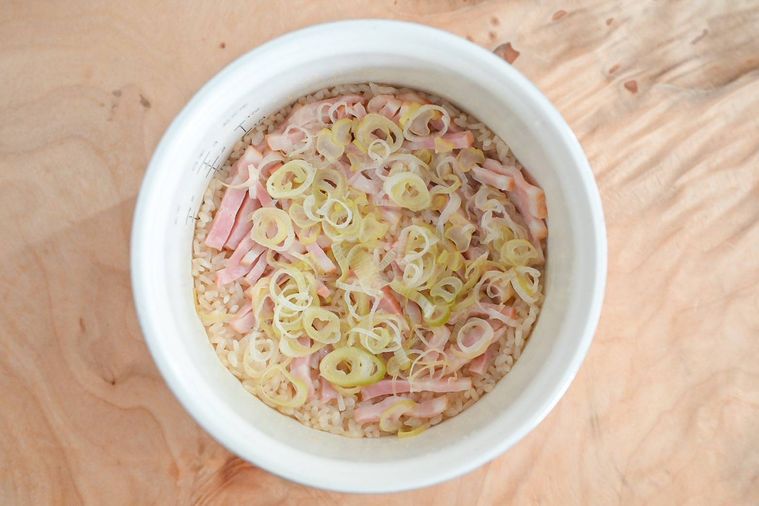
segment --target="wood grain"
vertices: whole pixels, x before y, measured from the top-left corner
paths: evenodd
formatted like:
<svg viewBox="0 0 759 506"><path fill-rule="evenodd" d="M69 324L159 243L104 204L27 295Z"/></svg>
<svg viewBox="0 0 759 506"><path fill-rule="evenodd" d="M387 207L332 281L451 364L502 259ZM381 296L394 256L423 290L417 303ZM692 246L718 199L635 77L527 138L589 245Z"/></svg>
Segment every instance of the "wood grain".
<svg viewBox="0 0 759 506"><path fill-rule="evenodd" d="M517 504L759 504L759 96L759 3L749 1L625 2L602 0L548 2L435 0L400 1L218 2L53 2L1 0L0 5L0 208L4 217L0 247L0 504L314 504L318 505ZM466 476L432 488L389 496L362 497L330 493L293 485L236 459L199 429L170 394L152 362L136 322L128 276L128 240L134 202L148 158L169 122L197 89L228 62L257 45L289 30L336 18L389 17L416 21L452 31L490 49L507 43L512 64L536 83L563 113L585 147L600 186L608 224L610 261L608 289L600 327L586 362L565 398L539 427L504 456Z"/></svg>

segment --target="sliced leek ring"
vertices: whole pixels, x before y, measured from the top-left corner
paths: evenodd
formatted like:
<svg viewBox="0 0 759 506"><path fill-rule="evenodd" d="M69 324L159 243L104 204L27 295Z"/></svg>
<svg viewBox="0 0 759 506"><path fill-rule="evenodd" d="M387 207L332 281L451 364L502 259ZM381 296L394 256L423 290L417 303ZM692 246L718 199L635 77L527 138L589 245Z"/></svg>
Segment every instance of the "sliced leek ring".
<svg viewBox="0 0 759 506"><path fill-rule="evenodd" d="M262 207L253 212L252 217L252 226L250 234L251 239L261 245L276 251L285 251L290 248L295 238L292 221L288 213L280 209L271 207Z"/></svg>
<svg viewBox="0 0 759 506"><path fill-rule="evenodd" d="M320 363L319 367L321 376L334 385L346 387L366 386L377 382L384 377L386 370L384 362L378 357L360 348L346 346L334 350L325 356ZM347 372L342 368L348 368Z"/></svg>

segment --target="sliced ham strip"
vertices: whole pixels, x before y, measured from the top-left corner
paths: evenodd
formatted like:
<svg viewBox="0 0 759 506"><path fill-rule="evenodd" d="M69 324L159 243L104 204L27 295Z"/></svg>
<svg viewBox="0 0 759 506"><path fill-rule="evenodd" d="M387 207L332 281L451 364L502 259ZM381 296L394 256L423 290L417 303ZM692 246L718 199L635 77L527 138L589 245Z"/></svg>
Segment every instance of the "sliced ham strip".
<svg viewBox="0 0 759 506"><path fill-rule="evenodd" d="M339 394L330 383L326 380L322 378L320 381L320 401L327 402L337 398Z"/></svg>
<svg viewBox="0 0 759 506"><path fill-rule="evenodd" d="M321 281L322 280L317 280L319 286L317 288L317 294L321 297L327 299L332 293L328 286Z"/></svg>
<svg viewBox="0 0 759 506"><path fill-rule="evenodd" d="M256 197L260 202L263 207L274 207L274 202L271 197L261 183L257 182L255 187L256 189Z"/></svg>
<svg viewBox="0 0 759 506"><path fill-rule="evenodd" d="M443 379L431 379L417 380L413 382L413 391L426 391L442 393L464 391L469 390L472 386L471 378L463 378L457 379L445 378ZM363 388L361 391L362 400L366 400L385 395L393 395L407 393L411 391L412 385L406 380L399 380L387 379Z"/></svg>
<svg viewBox="0 0 759 506"><path fill-rule="evenodd" d="M539 219L545 219L547 216L547 210L544 193L542 189L527 182L521 171L515 167L508 167L502 166L504 171L509 174L514 178L518 200L517 205L523 214L528 214Z"/></svg>
<svg viewBox="0 0 759 506"><path fill-rule="evenodd" d="M368 178L359 172L348 176L348 183L354 188L367 194L376 195L381 191L382 186L380 182Z"/></svg>
<svg viewBox="0 0 759 506"><path fill-rule="evenodd" d="M533 239L536 246L539 246L539 242L547 237L547 228L543 220L534 219L530 219L527 224L530 235ZM542 258L542 249L538 248L540 252Z"/></svg>
<svg viewBox="0 0 759 506"><path fill-rule="evenodd" d="M511 175L511 172L506 169L507 168L495 159L487 158L482 164L484 168L493 172L509 176Z"/></svg>
<svg viewBox="0 0 759 506"><path fill-rule="evenodd" d="M428 340L428 347L425 349L432 350L437 350L442 351L445 345L448 341L450 337L451 332L448 327L444 326L437 328L432 338Z"/></svg>
<svg viewBox="0 0 759 506"><path fill-rule="evenodd" d="M287 252L293 255L299 254L303 254L306 252L306 248L300 241L296 240L294 240L291 246Z"/></svg>
<svg viewBox="0 0 759 506"><path fill-rule="evenodd" d="M386 224L390 225L391 230L397 227L401 217L401 212L399 208L389 207L381 207L380 212Z"/></svg>
<svg viewBox="0 0 759 506"><path fill-rule="evenodd" d="M234 267L240 264L245 255L255 247L257 246L259 247L255 249L260 253L264 247L257 244L248 236L241 241L230 257L226 260L226 267Z"/></svg>
<svg viewBox="0 0 759 506"><path fill-rule="evenodd" d="M358 102L351 107L350 113L356 118L360 120L361 119L366 116L367 112L367 111L364 106L361 102Z"/></svg>
<svg viewBox="0 0 759 506"><path fill-rule="evenodd" d="M493 345L489 346L485 353L476 358L471 361L469 367L469 371L474 374L483 375L485 374L496 353L496 347L494 343Z"/></svg>
<svg viewBox="0 0 759 506"><path fill-rule="evenodd" d="M409 320L413 323L417 325L422 324L422 313L420 308L418 304L412 301L408 300L405 306L405 312Z"/></svg>
<svg viewBox="0 0 759 506"><path fill-rule="evenodd" d="M331 246L332 242L332 241L329 237L324 234L321 234L317 239L316 243L322 248L327 248Z"/></svg>
<svg viewBox="0 0 759 506"><path fill-rule="evenodd" d="M243 334L247 333L252 329L255 322L254 314L251 312L238 320L236 320L230 324L232 328L238 332Z"/></svg>
<svg viewBox="0 0 759 506"><path fill-rule="evenodd" d="M420 418L431 418L439 415L447 409L448 405L448 396L441 396L425 401L423 401L406 413L409 417Z"/></svg>
<svg viewBox="0 0 759 506"><path fill-rule="evenodd" d="M401 397L394 396L383 399L382 401L373 404L369 403L360 403L354 411L354 418L357 423L364 423L377 421L381 418L382 413L399 401L408 400L406 397Z"/></svg>
<svg viewBox="0 0 759 506"><path fill-rule="evenodd" d="M251 304L245 304L238 312L235 317L230 323L231 327L238 332L245 334L251 330L255 322L255 320Z"/></svg>
<svg viewBox="0 0 759 506"><path fill-rule="evenodd" d="M253 212L260 207L260 202L256 199L249 197L244 199L244 201L236 217L235 222L228 238L224 246L225 248L235 250L240 243L250 232L252 225L250 217Z"/></svg>
<svg viewBox="0 0 759 506"><path fill-rule="evenodd" d="M217 271L216 281L218 286L220 287L232 282L246 275L249 271L251 267L240 264L233 267L226 267Z"/></svg>
<svg viewBox="0 0 759 506"><path fill-rule="evenodd" d="M390 287L386 286L382 288L383 294L383 298L378 306L385 311L390 313L394 313L399 315L403 315L403 311L400 303L395 293Z"/></svg>
<svg viewBox="0 0 759 506"><path fill-rule="evenodd" d="M227 188L221 202L219 208L216 212L211 228L205 241L206 245L212 248L221 250L227 240L234 225L236 217L245 197L246 189ZM247 179L247 166L259 162L262 158L261 153L251 146L248 146L243 154L235 164L232 169L232 177L230 181L232 185L241 183Z"/></svg>
<svg viewBox="0 0 759 506"><path fill-rule="evenodd" d="M390 119L393 119L400 109L402 104L402 101L390 95L376 95L367 103L366 110L371 113L377 113L385 116Z"/></svg>
<svg viewBox="0 0 759 506"><path fill-rule="evenodd" d="M316 243L311 243L305 247L308 252L313 258L320 270L325 273L330 273L335 271L336 267L334 263L322 248Z"/></svg>
<svg viewBox="0 0 759 506"><path fill-rule="evenodd" d="M303 142L306 137L306 133L298 128L287 128L281 133L268 134L264 137L268 148L274 151L289 152L295 149L297 145Z"/></svg>
<svg viewBox="0 0 759 506"><path fill-rule="evenodd" d="M364 423L377 422L385 411L398 402L409 399L406 397L393 396L373 404L366 402L360 403L354 412L354 418L359 423ZM440 414L448 408L448 400L447 396L441 396L419 403L408 411L402 414L414 418L431 418Z"/></svg>
<svg viewBox="0 0 759 506"><path fill-rule="evenodd" d="M473 178L482 184L488 185L503 191L513 191L515 186L514 180L512 177L484 168L485 167L474 166L471 172Z"/></svg>
<svg viewBox="0 0 759 506"><path fill-rule="evenodd" d="M246 266L251 267L253 264L263 252L264 248L263 247L259 248L254 247L244 255L240 262L241 264Z"/></svg>
<svg viewBox="0 0 759 506"><path fill-rule="evenodd" d="M547 217L547 210L544 191L542 189L527 182L522 173L518 168L505 166L493 159L486 159L483 165L486 169L510 176L513 178L515 186L514 190L510 195L517 208L524 218L531 236L538 243L547 236L547 230L543 220Z"/></svg>
<svg viewBox="0 0 759 506"><path fill-rule="evenodd" d="M472 146L474 142L474 136L472 132L468 130L448 133L443 136L443 140L452 143L456 149L468 148Z"/></svg>
<svg viewBox="0 0 759 506"><path fill-rule="evenodd" d="M310 367L313 369L318 369L321 361L333 348L330 344L324 347L311 354Z"/></svg>
<svg viewBox="0 0 759 506"><path fill-rule="evenodd" d="M241 260L241 264L251 267L256 260L263 254L266 252L267 248L259 244L255 244L244 256Z"/></svg>
<svg viewBox="0 0 759 506"><path fill-rule="evenodd" d="M265 255L261 255L256 262L245 276L245 280L252 286L260 279L268 265L268 263Z"/></svg>
<svg viewBox="0 0 759 506"><path fill-rule="evenodd" d="M217 285L222 286L241 278L250 272L253 261L262 255L266 248L258 244L254 243L250 237L246 237L238 246L229 258L225 267L217 272ZM242 260L248 260L248 263L243 263Z"/></svg>
<svg viewBox="0 0 759 506"><path fill-rule="evenodd" d="M425 351L427 352L427 356L430 361L436 361L441 354L437 352L443 352L446 344L450 338L451 332L449 328L445 326L438 327L435 333L428 341Z"/></svg>

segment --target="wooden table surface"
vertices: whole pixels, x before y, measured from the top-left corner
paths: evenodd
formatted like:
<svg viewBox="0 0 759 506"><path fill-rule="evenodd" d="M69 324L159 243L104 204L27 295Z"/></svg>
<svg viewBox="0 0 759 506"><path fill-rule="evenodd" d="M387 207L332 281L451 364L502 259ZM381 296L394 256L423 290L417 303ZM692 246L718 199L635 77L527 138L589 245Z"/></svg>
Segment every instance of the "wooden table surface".
<svg viewBox="0 0 759 506"><path fill-rule="evenodd" d="M457 1L322 0L297 2L115 2L0 0L0 210L3 215L0 277L0 504L176 504L205 503L353 505L626 504L759 504L759 2L726 1ZM149 157L169 122L203 83L240 54L287 31L332 18L389 17L416 21L449 30L490 49L508 41L513 65L538 85L564 115L585 148L601 189L609 236L609 280L601 322L589 355L567 395L537 429L502 457L464 477L427 489L396 495L364 497L330 493L288 483L229 454L198 427L169 392L152 361L136 320L130 293L128 243L135 198Z"/></svg>

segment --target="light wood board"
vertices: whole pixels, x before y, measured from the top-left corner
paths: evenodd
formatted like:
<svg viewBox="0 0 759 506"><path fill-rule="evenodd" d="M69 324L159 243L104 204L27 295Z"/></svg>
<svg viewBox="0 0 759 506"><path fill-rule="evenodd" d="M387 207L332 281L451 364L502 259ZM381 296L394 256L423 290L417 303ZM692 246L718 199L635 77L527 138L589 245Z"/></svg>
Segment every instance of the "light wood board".
<svg viewBox="0 0 759 506"><path fill-rule="evenodd" d="M759 504L759 3L754 1L443 1L427 0L158 2L0 1L0 231L0 504L314 504L319 505L662 504ZM295 485L246 464L219 446L192 421L168 390L152 362L137 323L130 292L128 246L133 207L145 166L164 129L197 89L235 57L287 31L333 18L388 17L417 21L454 32L490 49L510 42L512 64L540 87L566 118L586 150L602 194L609 235L609 282L600 326L586 362L566 396L539 427L505 455L466 476L435 487L397 495L366 497L330 493Z"/></svg>

